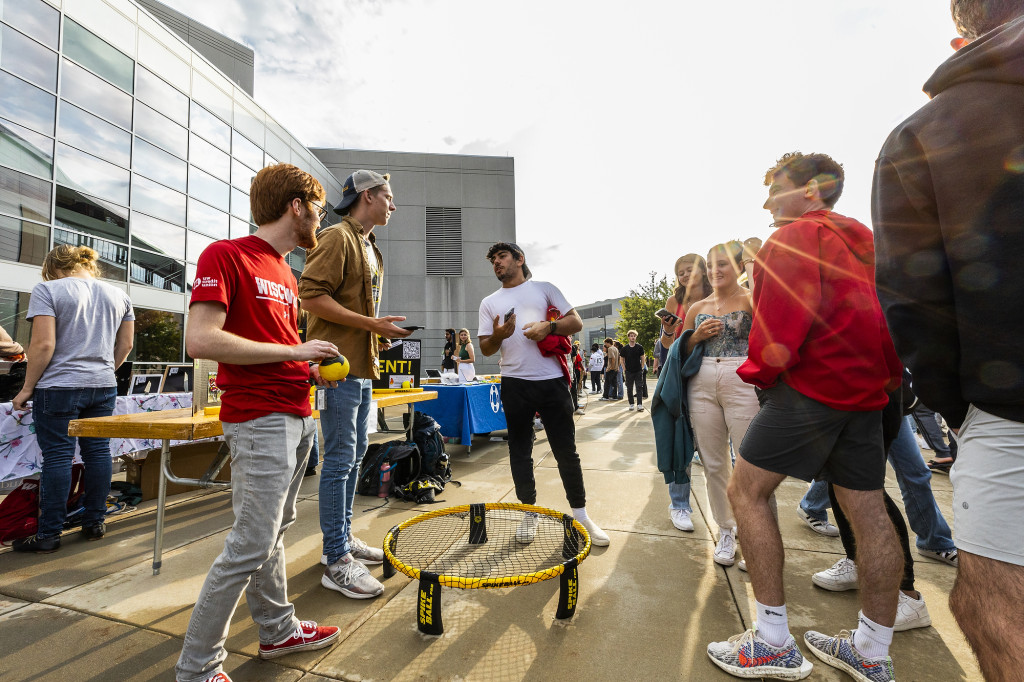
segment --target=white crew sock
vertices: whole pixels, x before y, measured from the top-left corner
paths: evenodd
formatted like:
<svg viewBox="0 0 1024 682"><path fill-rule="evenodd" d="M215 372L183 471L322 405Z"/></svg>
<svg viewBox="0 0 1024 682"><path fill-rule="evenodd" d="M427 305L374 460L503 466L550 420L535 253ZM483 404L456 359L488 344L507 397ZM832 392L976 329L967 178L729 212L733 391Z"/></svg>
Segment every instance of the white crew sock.
<svg viewBox="0 0 1024 682"><path fill-rule="evenodd" d="M756 610L756 623L757 633L766 641L773 646L780 647L786 643L790 636L788 625L788 618L786 606L767 606L755 600Z"/></svg>
<svg viewBox="0 0 1024 682"><path fill-rule="evenodd" d="M572 514L575 519L581 522L588 519L588 515L585 507L581 508L571 508Z"/></svg>
<svg viewBox="0 0 1024 682"><path fill-rule="evenodd" d="M888 656L888 651L893 639L893 628L880 625L869 619L859 611L858 616L858 627L854 632L853 645L860 654L868 658L876 658Z"/></svg>

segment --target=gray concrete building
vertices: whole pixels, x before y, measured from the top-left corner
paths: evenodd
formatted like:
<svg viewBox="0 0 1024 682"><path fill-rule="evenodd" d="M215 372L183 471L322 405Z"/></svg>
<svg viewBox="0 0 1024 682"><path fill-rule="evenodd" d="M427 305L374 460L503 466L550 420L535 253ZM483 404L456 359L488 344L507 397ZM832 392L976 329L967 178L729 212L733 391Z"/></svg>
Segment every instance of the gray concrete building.
<svg viewBox="0 0 1024 682"><path fill-rule="evenodd" d="M620 311L621 303L625 297L620 297L576 306L576 309L583 321L583 328L578 336L588 352L592 344L596 343L601 346L605 337L616 338L616 325L620 318Z"/></svg>

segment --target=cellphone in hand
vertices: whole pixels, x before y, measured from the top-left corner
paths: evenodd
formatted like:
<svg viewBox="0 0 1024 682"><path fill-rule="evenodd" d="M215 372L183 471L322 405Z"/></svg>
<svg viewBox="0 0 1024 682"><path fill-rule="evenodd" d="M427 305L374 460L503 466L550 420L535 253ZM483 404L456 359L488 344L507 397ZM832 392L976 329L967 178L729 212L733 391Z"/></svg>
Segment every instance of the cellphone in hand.
<svg viewBox="0 0 1024 682"><path fill-rule="evenodd" d="M504 322L508 322L511 317L515 314L515 308L513 307L507 312L506 313L504 317Z"/></svg>
<svg viewBox="0 0 1024 682"><path fill-rule="evenodd" d="M419 330L423 329L426 327L415 325L411 325L409 326L401 326L400 328L407 331L413 332Z"/></svg>
<svg viewBox="0 0 1024 682"><path fill-rule="evenodd" d="M678 322L679 318L664 308L662 308L655 312L655 315L664 320L669 324L674 324Z"/></svg>

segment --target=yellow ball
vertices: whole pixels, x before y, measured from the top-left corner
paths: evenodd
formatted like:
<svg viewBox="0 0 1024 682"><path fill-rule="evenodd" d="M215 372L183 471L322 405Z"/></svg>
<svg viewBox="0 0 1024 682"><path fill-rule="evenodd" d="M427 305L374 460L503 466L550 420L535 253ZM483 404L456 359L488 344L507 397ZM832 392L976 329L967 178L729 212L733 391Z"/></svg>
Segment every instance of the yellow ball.
<svg viewBox="0 0 1024 682"><path fill-rule="evenodd" d="M338 357L322 360L319 364L319 369L321 377L325 380L330 381L337 381L343 379L348 375L350 368L349 362L345 356L339 355Z"/></svg>
<svg viewBox="0 0 1024 682"><path fill-rule="evenodd" d="M412 386L410 381L403 381L401 387L404 389L411 388Z"/></svg>

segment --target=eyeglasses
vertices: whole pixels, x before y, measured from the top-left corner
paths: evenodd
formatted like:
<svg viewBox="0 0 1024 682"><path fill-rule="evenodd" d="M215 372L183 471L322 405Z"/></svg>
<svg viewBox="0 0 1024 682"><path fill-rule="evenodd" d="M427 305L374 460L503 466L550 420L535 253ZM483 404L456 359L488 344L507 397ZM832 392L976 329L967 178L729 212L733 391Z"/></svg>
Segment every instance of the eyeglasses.
<svg viewBox="0 0 1024 682"><path fill-rule="evenodd" d="M310 200L309 203L316 207L318 216L318 222L322 222L328 213L327 209L314 201Z"/></svg>

